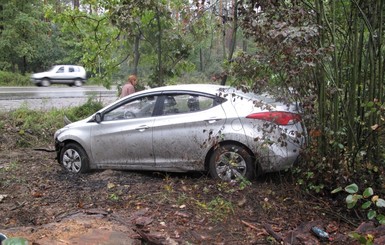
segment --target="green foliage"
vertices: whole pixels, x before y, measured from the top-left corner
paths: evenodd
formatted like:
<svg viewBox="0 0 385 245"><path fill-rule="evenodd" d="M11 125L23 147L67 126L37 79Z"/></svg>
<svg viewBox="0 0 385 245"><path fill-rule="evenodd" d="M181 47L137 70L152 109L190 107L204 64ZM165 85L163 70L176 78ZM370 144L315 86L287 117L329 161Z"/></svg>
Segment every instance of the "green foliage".
<svg viewBox="0 0 385 245"><path fill-rule="evenodd" d="M28 243L27 239L19 237L15 237L13 238L8 238L3 241L2 242L3 245L28 245Z"/></svg>
<svg viewBox="0 0 385 245"><path fill-rule="evenodd" d="M383 67L374 65L382 63L384 54L383 43L385 33L382 21L384 13L380 2L361 2L357 4L347 1L333 2L317 1L299 4L295 1L279 1L275 3L263 0L257 4L262 11L255 11L254 4L245 4L240 8L241 24L244 32L255 41L256 53L239 53L228 66L228 72L242 78L234 81L262 90L264 86L278 85L282 88L290 88L304 107L304 119L309 130L309 144L304 155L304 164L300 166L299 178L307 189L321 191L336 182L345 185L346 178L361 183L372 183L378 186L382 186L385 157L385 150L382 143L384 139L384 71ZM308 173L313 173L313 177L309 178ZM303 15L304 11L309 14Z"/></svg>
<svg viewBox="0 0 385 245"><path fill-rule="evenodd" d="M45 142L49 142L52 141L52 137L55 130L62 126L64 120L58 120L57 115L58 110L51 113L46 113L41 111L37 111L31 110L26 107L20 107L20 108L12 112L10 119L14 128L18 130L18 135L19 137L17 141L18 145L22 147L27 147L36 145L40 145Z"/></svg>
<svg viewBox="0 0 385 245"><path fill-rule="evenodd" d="M302 167L294 167L290 170L294 175L296 179L297 184L301 186L305 190L309 192L323 193L321 192L325 189L325 185L321 180L317 178L315 172L313 171L307 170ZM317 172L322 172L322 170L318 169L317 168Z"/></svg>
<svg viewBox="0 0 385 245"><path fill-rule="evenodd" d="M169 2L157 1L146 1L142 2L134 1L125 1L120 5L116 6L111 17L112 23L120 29L125 31L132 37L136 37L139 35L142 37L144 42L140 42L141 48L145 53L146 57L141 58L141 63L149 66L148 83L149 87L154 87L164 85L167 79L180 75L194 67L187 59L192 48L191 43L188 42L180 32L176 32L175 29L178 25L170 14L168 7ZM175 7L179 6L176 3Z"/></svg>
<svg viewBox="0 0 385 245"><path fill-rule="evenodd" d="M5 166L5 167L0 169L0 171L12 171L18 169L20 166L19 162L15 161L11 161L10 163Z"/></svg>
<svg viewBox="0 0 385 245"><path fill-rule="evenodd" d="M239 184L239 189L242 190L246 189L247 187L252 185L252 183L247 179L242 176L237 179L237 183Z"/></svg>
<svg viewBox="0 0 385 245"><path fill-rule="evenodd" d="M362 194L359 194L359 187L355 184L351 184L343 188L339 187L333 190L332 195L341 191L345 191L348 195L345 200L348 208L351 209L358 207L360 205L361 210L367 211L367 218L370 220L376 218L380 224L385 224L385 216L382 212L382 208L385 208L385 200L381 198L377 195L374 195L374 190L370 187L366 188Z"/></svg>
<svg viewBox="0 0 385 245"><path fill-rule="evenodd" d="M357 148L349 150L348 141L348 128L340 126L338 130L334 131L329 128L323 133L319 129L309 131L310 141L307 147L306 152L303 156L303 163L297 168L292 170L298 182L308 190L312 189L317 191L323 191L314 187L323 186L323 190L327 191L329 187L336 184L341 185L345 185L346 181L355 182L364 185L371 185L376 188L381 188L384 183L384 174L385 150L384 145L380 143L384 140L384 104L376 101L363 104L364 110L368 117L367 119L356 118L356 122L360 123L361 135ZM319 140L322 136L326 139L328 151L324 153L319 151ZM379 116L379 122L371 125L367 125L368 119L371 115ZM308 172L313 173L309 179ZM378 153L377 157L373 156Z"/></svg>
<svg viewBox="0 0 385 245"><path fill-rule="evenodd" d="M167 82L166 85L181 84L192 84L205 83L209 83L210 81L205 75L205 74L197 72L187 72L182 75L182 76L170 78Z"/></svg>
<svg viewBox="0 0 385 245"><path fill-rule="evenodd" d="M373 235L369 234L365 235L362 235L356 232L353 232L349 234L350 237L356 240L361 244L366 245L373 245L374 239Z"/></svg>
<svg viewBox="0 0 385 245"><path fill-rule="evenodd" d="M1 15L2 15L1 24L2 29L0 33L0 69L7 71L17 71L23 74L30 71L44 63L44 60L48 62L52 61L51 57L52 53L48 52L53 48L53 44L49 35L49 23L43 21L42 1L30 0L25 0L23 1L8 1L2 4L2 8Z"/></svg>
<svg viewBox="0 0 385 245"><path fill-rule="evenodd" d="M106 87L124 81L128 74L135 72L141 77L141 82L152 87L174 82L179 77L185 77L198 71L209 77L221 70L221 62L223 56L214 43L217 35L221 40L222 32L216 28L219 22L214 12L195 10L195 4L177 0L167 1L80 1L81 8L72 8L72 5L61 1L46 1L28 0L18 4L14 0L4 5L5 21L8 30L14 33L25 29L17 27L17 18L24 18L35 25L29 30L34 34L28 34L26 49L18 46L18 51L25 53L23 59L28 63L22 64L12 60L16 55L3 55L4 60L0 60L0 65L6 69L16 71L20 69L24 72L40 72L55 64L68 63L84 65L90 76L89 82L95 84L102 84ZM1 41L4 52L14 52L9 48L14 41L3 32ZM137 47L135 40L140 40Z"/></svg>
<svg viewBox="0 0 385 245"><path fill-rule="evenodd" d="M82 105L75 107L70 108L66 111L66 115L71 121L75 121L86 118L87 117L93 114L104 107L102 102L93 97L89 97L86 103Z"/></svg>
<svg viewBox="0 0 385 245"><path fill-rule="evenodd" d="M217 197L213 198L210 202L206 203L204 203L197 201L197 205L207 212L208 212L213 216L213 220L218 222L220 221L224 221L229 215L234 213L234 211L233 204L229 201L217 196Z"/></svg>
<svg viewBox="0 0 385 245"><path fill-rule="evenodd" d="M14 73L5 71L0 71L0 86L26 86L31 84L30 79L28 76L25 76L18 73Z"/></svg>
<svg viewBox="0 0 385 245"><path fill-rule="evenodd" d="M119 201L119 195L115 193L111 193L110 195L109 193L109 199L112 201Z"/></svg>
<svg viewBox="0 0 385 245"><path fill-rule="evenodd" d="M92 76L90 80L99 83L104 83L107 88L111 83L112 74L117 71L118 65L127 54L121 51L126 48L127 42L120 37L120 31L112 26L109 21L109 16L110 12L108 11L103 14L93 13L89 13L75 9L66 8L61 13L57 13L55 6L47 6L46 11L46 16L54 21L56 24L65 35L60 40L63 46L68 50L67 55L67 60L62 60L62 63L77 63L85 66L87 70ZM102 7L99 3L95 2L89 6L97 8Z"/></svg>
<svg viewBox="0 0 385 245"><path fill-rule="evenodd" d="M374 194L372 187L366 188L362 195L357 194L359 189L356 184L352 184L347 186L343 189L339 187L332 191L332 193L337 193L343 190L348 193L349 194L346 198L347 208L352 209L356 207L358 202L362 202L361 209L367 211L367 217L370 221L375 218L379 221L380 224L385 224L385 217L383 214L379 214L374 210L370 207L373 206L380 208L385 208L385 201ZM365 235L362 235L356 232L352 232L348 235L356 240L361 244L369 245L373 244L374 239L373 235L369 234Z"/></svg>
<svg viewBox="0 0 385 245"><path fill-rule="evenodd" d="M11 127L12 129L17 131L18 135L16 143L18 147L26 147L37 146L47 144L51 144L53 135L56 130L64 126L64 114L74 121L79 120L89 116L103 107L102 103L91 97L85 104L75 107L64 109L53 109L49 111L31 110L25 106L23 106L14 111L9 114L0 114L2 123L0 125L0 133L3 134L7 133L6 127Z"/></svg>

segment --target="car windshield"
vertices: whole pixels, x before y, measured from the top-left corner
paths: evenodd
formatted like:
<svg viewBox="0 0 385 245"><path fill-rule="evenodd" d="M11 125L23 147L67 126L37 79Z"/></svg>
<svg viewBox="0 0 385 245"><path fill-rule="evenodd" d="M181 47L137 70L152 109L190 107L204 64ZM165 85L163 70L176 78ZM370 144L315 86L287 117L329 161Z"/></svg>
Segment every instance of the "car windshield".
<svg viewBox="0 0 385 245"><path fill-rule="evenodd" d="M54 71L55 70L57 66L53 66L48 70L50 71Z"/></svg>
<svg viewBox="0 0 385 245"><path fill-rule="evenodd" d="M145 96L147 97L142 97L128 102L128 103L123 104L104 114L104 121L109 121L127 119L138 118L151 117L152 115L153 109L154 109L157 96Z"/></svg>

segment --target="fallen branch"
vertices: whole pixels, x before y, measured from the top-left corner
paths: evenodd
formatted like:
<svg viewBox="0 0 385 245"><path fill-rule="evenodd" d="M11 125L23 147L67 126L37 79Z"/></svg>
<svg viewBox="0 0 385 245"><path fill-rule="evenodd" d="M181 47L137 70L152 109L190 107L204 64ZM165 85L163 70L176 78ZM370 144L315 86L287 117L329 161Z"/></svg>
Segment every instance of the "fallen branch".
<svg viewBox="0 0 385 245"><path fill-rule="evenodd" d="M9 210L12 211L20 208L24 206L26 202L27 201L25 201L20 203L18 202L17 201L17 205L16 205Z"/></svg>
<svg viewBox="0 0 385 245"><path fill-rule="evenodd" d="M38 151L51 152L55 152L55 149L51 149L41 148L35 148L32 150Z"/></svg>
<svg viewBox="0 0 385 245"><path fill-rule="evenodd" d="M138 229L134 229L135 232L138 233L141 238L142 241L146 242L146 244L153 245L160 245L164 244L157 236L153 235L150 233L146 234L146 233ZM163 237L162 240L164 240Z"/></svg>
<svg viewBox="0 0 385 245"><path fill-rule="evenodd" d="M283 241L283 239L280 235L275 232L269 224L264 224L264 227L267 232L272 236L273 236L275 240L279 242Z"/></svg>
<svg viewBox="0 0 385 245"><path fill-rule="evenodd" d="M241 220L241 222L250 228L256 230L258 230L258 228L250 223L247 222L243 220Z"/></svg>

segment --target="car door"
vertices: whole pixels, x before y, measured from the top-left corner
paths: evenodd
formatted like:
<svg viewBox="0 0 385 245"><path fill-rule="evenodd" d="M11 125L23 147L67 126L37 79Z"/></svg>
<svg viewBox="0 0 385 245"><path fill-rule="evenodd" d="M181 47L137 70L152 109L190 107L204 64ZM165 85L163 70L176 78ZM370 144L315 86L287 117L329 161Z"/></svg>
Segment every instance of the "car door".
<svg viewBox="0 0 385 245"><path fill-rule="evenodd" d="M226 120L226 115L217 97L203 94L183 93L176 93L174 94L163 94L162 101L163 113L155 118L153 126L153 143L156 167L161 169L177 171L196 170L204 170L204 159L208 151L221 137L221 132Z"/></svg>
<svg viewBox="0 0 385 245"><path fill-rule="evenodd" d="M65 66L58 66L55 72L52 73L51 78L51 82L52 82L56 83L61 82L66 79L67 69L67 67Z"/></svg>
<svg viewBox="0 0 385 245"><path fill-rule="evenodd" d="M145 96L128 100L124 103L102 114L104 119L99 124L92 128L91 135L91 147L92 157L97 165L101 167L128 168L132 168L141 169L155 164L152 142L152 128L154 120L152 114L155 107L157 96Z"/></svg>
<svg viewBox="0 0 385 245"><path fill-rule="evenodd" d="M75 78L79 76L76 74L78 74L77 70L80 70L76 67L72 66L68 66L67 69L68 69L66 73L65 79L62 81L66 83L70 83L74 82Z"/></svg>

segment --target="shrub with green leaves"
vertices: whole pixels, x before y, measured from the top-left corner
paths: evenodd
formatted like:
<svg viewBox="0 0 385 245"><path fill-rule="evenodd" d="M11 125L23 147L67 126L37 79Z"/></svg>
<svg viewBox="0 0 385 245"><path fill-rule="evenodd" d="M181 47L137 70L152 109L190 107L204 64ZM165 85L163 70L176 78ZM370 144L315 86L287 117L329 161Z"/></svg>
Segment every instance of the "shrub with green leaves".
<svg viewBox="0 0 385 245"><path fill-rule="evenodd" d="M5 132L11 132L10 130L5 131L5 125L17 132L16 143L18 147L27 147L48 144L52 141L54 132L58 129L64 126L64 115L66 115L70 120L75 121L88 117L103 107L102 103L91 96L86 103L80 106L63 109L52 109L49 111L32 110L24 105L17 109L9 113L0 113L0 133L4 135Z"/></svg>
<svg viewBox="0 0 385 245"><path fill-rule="evenodd" d="M377 195L374 195L374 190L370 187L366 188L362 194L359 194L359 187L355 184L350 184L344 188L340 187L337 188L332 191L332 194L337 193L341 191L345 191L348 195L345 200L348 208L352 209L360 205L360 208L365 211L367 211L367 217L369 220L376 219L381 224L385 224L385 216L381 212L385 205L385 200L381 198Z"/></svg>
<svg viewBox="0 0 385 245"><path fill-rule="evenodd" d="M66 112L67 117L72 121L76 121L82 119L83 119L91 115L97 111L103 108L103 103L93 97L89 97L86 103L82 105L75 107L71 108L67 111Z"/></svg>
<svg viewBox="0 0 385 245"><path fill-rule="evenodd" d="M29 85L31 84L30 80L28 76L24 76L18 73L7 72L5 71L0 71L0 86L24 86Z"/></svg>

